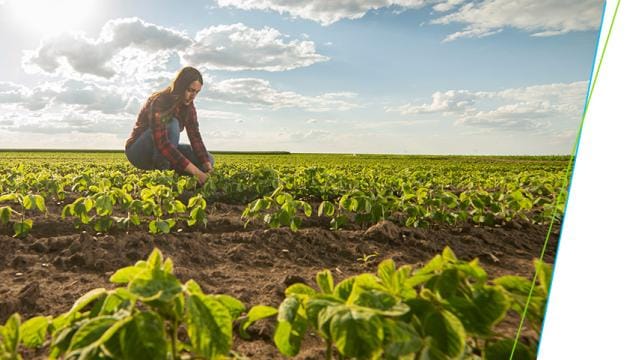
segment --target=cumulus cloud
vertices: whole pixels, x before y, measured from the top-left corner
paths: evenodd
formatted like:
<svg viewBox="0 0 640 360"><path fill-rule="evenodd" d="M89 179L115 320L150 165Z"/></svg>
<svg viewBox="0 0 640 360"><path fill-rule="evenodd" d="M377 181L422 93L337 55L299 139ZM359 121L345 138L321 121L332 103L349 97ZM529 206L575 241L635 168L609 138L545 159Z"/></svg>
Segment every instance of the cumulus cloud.
<svg viewBox="0 0 640 360"><path fill-rule="evenodd" d="M497 33L508 27L528 32L535 36L553 36L575 31L596 30L599 26L602 10L603 0L494 0L472 1L462 4L462 1L450 0L440 2L434 6L434 10L441 12L453 11L432 21L433 24L448 24L455 23L462 24L464 28L447 36L443 41L447 42L462 38L481 38Z"/></svg>
<svg viewBox="0 0 640 360"><path fill-rule="evenodd" d="M438 91L433 94L431 102L417 105L409 104L403 105L396 108L389 108L388 111L397 111L403 114L414 114L440 112L450 112L462 110L474 104L476 95L467 90L450 90L442 92Z"/></svg>
<svg viewBox="0 0 640 360"><path fill-rule="evenodd" d="M213 26L202 30L197 33L194 44L185 51L184 58L187 63L197 64L208 68L233 71L248 70L283 71L311 65L318 62L327 61L328 58L316 53L314 41L302 40L285 41L283 34L271 27L265 27L261 29L254 29L239 23L231 25Z"/></svg>
<svg viewBox="0 0 640 360"><path fill-rule="evenodd" d="M506 26L532 33L533 36L549 36L562 34L573 31L593 30L598 29L603 0L338 0L334 1L314 0L291 1L287 0L216 0L219 7L233 7L245 10L263 10L273 11L293 17L311 20L327 26L343 19L361 19L368 11L392 7L395 13L408 9L415 9L431 6L436 14L444 14L431 22L433 24L447 24L456 23L464 25L463 29L446 36L444 42L466 37L484 37L501 32Z"/></svg>
<svg viewBox="0 0 640 360"><path fill-rule="evenodd" d="M71 79L61 82L54 82L42 84L31 89L14 83L0 83L0 104L12 104L33 111L41 111L49 106L58 105L64 105L79 111L99 111L106 114L129 113L136 113L139 109L141 102L138 98L126 96L121 89L116 86L103 86L90 82Z"/></svg>
<svg viewBox="0 0 640 360"><path fill-rule="evenodd" d="M254 29L241 24L213 26L199 31L193 40L184 33L171 28L148 23L138 18L111 19L102 28L99 37L93 39L78 33L65 33L44 39L36 50L25 51L23 58L23 68L30 73L91 75L99 78L115 80L134 78L141 82L154 84L159 79L171 78L173 74L166 74L167 65L172 62L176 65L187 64L211 69L236 71L245 70L284 71L311 65L318 62L327 61L328 57L316 53L315 42L308 40L297 40L285 41L286 35L273 28Z"/></svg>
<svg viewBox="0 0 640 360"><path fill-rule="evenodd" d="M233 103L240 103L249 104L258 107L270 107L274 109L287 108L301 108L310 111L322 112L323 111L338 110L342 111L351 109L359 106L351 101L357 96L356 94L348 92L334 93L327 93L316 96L306 96L290 91L279 91L271 87L271 84L266 80L254 78L239 78L235 79L225 80L214 84L209 87L206 94L209 99Z"/></svg>
<svg viewBox="0 0 640 360"><path fill-rule="evenodd" d="M556 122L571 121L577 121L581 114L587 83L581 82L549 84L507 89L499 91L484 91L452 90L434 93L430 103L414 104L407 104L395 107L388 107L385 111L411 115L436 113L455 118L455 124L462 125L506 130L527 131L549 128Z"/></svg>
<svg viewBox="0 0 640 360"><path fill-rule="evenodd" d="M90 39L81 34L73 33L65 33L43 40L38 49L25 52L23 60L23 66L27 71L34 72L39 70L48 73L56 73L59 68L67 66L73 71L82 74L89 74L104 78L110 78L117 73L111 62L121 50L131 47L140 49L148 52L169 51L183 49L190 45L192 40L182 33L172 29L148 23L138 18L113 19L106 23L97 39Z"/></svg>
<svg viewBox="0 0 640 360"><path fill-rule="evenodd" d="M268 10L275 11L281 14L286 13L295 18L300 18L314 21L326 26L334 23L342 19L357 19L363 17L368 11L393 6L404 8L419 8L430 2L429 0L334 0L330 1L320 0L305 0L301 1L279 0L217 0L217 4L221 7L233 7L245 10Z"/></svg>

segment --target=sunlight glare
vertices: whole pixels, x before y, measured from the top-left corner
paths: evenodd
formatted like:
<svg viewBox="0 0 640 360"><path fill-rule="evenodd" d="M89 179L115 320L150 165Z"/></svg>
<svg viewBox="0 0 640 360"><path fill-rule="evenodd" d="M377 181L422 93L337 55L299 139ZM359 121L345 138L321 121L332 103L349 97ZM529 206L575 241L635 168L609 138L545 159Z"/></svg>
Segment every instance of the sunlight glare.
<svg viewBox="0 0 640 360"><path fill-rule="evenodd" d="M42 34L54 34L66 31L78 31L91 20L92 15L96 13L96 1L83 0L8 0L5 4L11 12L12 16L19 27L31 31Z"/></svg>

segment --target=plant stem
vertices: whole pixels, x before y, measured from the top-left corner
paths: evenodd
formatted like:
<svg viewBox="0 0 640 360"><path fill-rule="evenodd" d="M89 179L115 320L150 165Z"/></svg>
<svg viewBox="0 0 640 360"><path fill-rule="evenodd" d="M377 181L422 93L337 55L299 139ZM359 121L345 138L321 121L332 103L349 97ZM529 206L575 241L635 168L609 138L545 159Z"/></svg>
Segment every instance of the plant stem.
<svg viewBox="0 0 640 360"><path fill-rule="evenodd" d="M329 339L328 341L327 339L326 344L325 359L327 360L331 360L332 358L332 343Z"/></svg>
<svg viewBox="0 0 640 360"><path fill-rule="evenodd" d="M177 341L177 334L178 326L177 321L174 320L174 321L171 327L171 331L172 333L171 338L172 354L172 358L175 360L177 359L177 351L176 347Z"/></svg>

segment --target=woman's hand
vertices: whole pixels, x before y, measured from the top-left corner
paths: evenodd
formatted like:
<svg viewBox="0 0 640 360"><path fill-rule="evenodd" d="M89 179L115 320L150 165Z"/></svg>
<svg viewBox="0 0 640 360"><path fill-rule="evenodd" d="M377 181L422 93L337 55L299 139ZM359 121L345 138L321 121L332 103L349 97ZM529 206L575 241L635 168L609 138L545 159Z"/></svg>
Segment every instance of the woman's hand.
<svg viewBox="0 0 640 360"><path fill-rule="evenodd" d="M212 167L211 163L210 162L206 162L203 164L204 172L207 173L211 172L213 168Z"/></svg>
<svg viewBox="0 0 640 360"><path fill-rule="evenodd" d="M202 185L206 182L208 178L208 174L204 172L200 171L198 171L198 172L196 175L199 184Z"/></svg>
<svg viewBox="0 0 640 360"><path fill-rule="evenodd" d="M197 167L194 164L190 163L185 169L185 171L193 175L197 178L199 184L202 185L205 183L208 178L208 174L202 171Z"/></svg>

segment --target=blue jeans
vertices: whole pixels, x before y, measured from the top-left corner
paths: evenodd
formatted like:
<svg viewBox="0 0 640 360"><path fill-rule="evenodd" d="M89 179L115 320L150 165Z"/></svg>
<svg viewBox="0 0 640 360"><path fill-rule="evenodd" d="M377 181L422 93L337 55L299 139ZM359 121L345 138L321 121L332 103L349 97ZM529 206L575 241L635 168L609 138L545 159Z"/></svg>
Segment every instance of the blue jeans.
<svg viewBox="0 0 640 360"><path fill-rule="evenodd" d="M152 130L148 128L130 146L125 149L125 153L130 163L140 169L151 170L155 169L162 170L172 169L169 161L159 152L154 143ZM178 119L174 118L166 124L169 142L173 145L190 161L201 170L204 171L203 165L196 156L191 146L187 144L179 144L180 130ZM212 155L208 153L210 163L213 167L214 161ZM181 169L178 173L184 173Z"/></svg>

